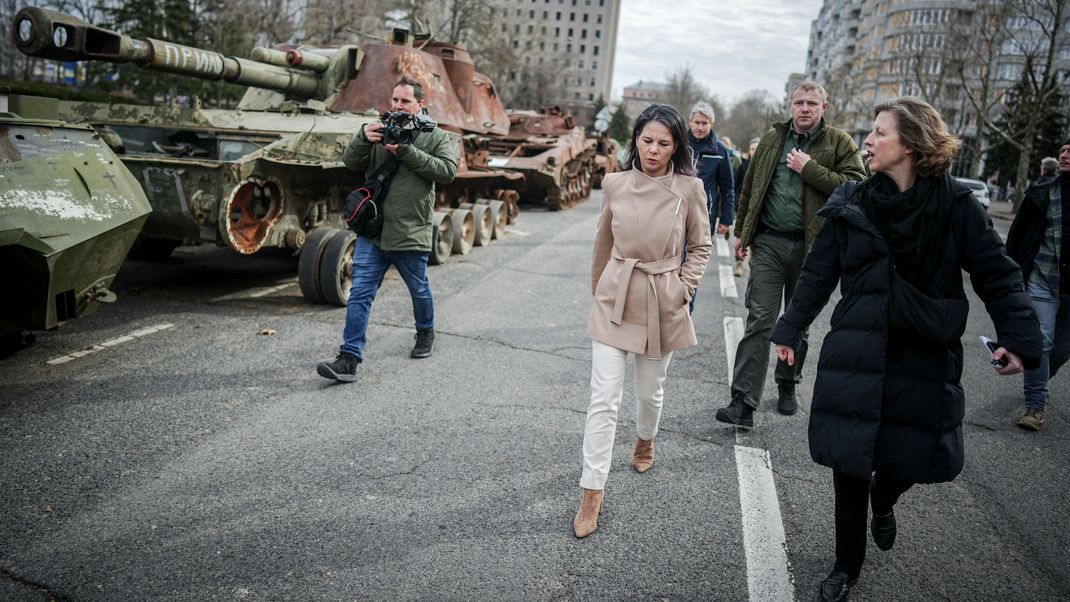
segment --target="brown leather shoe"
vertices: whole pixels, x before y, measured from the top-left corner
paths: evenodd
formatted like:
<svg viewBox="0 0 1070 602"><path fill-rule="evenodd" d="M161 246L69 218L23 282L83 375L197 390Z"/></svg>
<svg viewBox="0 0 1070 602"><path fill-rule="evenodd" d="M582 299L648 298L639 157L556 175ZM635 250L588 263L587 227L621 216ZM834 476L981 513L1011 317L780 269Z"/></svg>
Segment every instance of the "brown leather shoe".
<svg viewBox="0 0 1070 602"><path fill-rule="evenodd" d="M653 439L647 440L637 437L636 445L633 458L633 467L640 473L644 473L651 468L654 460Z"/></svg>
<svg viewBox="0 0 1070 602"><path fill-rule="evenodd" d="M593 533L597 530L597 523L604 495L604 490L595 490L583 488L583 496L578 510L573 523L575 537L581 539L586 537Z"/></svg>

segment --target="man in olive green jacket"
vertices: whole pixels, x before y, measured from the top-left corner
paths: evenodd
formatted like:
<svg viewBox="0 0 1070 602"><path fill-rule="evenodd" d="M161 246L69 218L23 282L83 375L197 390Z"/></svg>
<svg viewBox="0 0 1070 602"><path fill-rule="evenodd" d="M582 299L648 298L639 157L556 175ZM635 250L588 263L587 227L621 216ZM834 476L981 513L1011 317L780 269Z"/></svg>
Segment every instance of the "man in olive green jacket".
<svg viewBox="0 0 1070 602"><path fill-rule="evenodd" d="M791 121L777 124L762 137L748 167L737 206L735 222L736 256L742 260L751 248L750 274L745 299L748 312L745 333L736 350L730 405L717 411L717 420L745 428L753 427L753 413L761 401L769 358L769 337L783 302L785 307L792 297L806 253L823 221L817 214L835 188L849 180L863 180L865 171L857 146L848 134L825 123L823 116L828 104L825 88L809 80L796 86L790 98ZM779 361L774 374L778 389L778 412L789 416L797 411L796 385L799 381L807 346L805 335L800 349L796 350L794 367Z"/></svg>
<svg viewBox="0 0 1070 602"><path fill-rule="evenodd" d="M416 342L409 356L424 359L432 354L434 339L434 303L426 273L432 238L435 185L452 182L458 168L460 146L458 138L439 129L418 134L411 144L383 144L383 123L374 123L361 128L344 150L343 161L348 168L363 173L367 179L392 155L398 159L397 169L390 181L387 196L380 202L383 218L382 232L374 241L358 236L354 249L351 287L342 344L335 361L319 363L316 371L323 377L344 382L355 382L357 365L362 363L371 304L390 265L394 265L408 287L412 298L416 331ZM423 109L424 92L420 83L404 76L393 89L391 110L419 114Z"/></svg>

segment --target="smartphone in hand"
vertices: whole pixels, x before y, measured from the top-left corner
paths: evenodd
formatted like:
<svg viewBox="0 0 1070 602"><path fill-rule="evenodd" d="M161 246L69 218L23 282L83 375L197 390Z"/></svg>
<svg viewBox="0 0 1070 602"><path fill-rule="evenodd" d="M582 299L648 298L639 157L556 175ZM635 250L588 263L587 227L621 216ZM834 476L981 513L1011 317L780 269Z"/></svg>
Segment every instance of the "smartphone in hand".
<svg viewBox="0 0 1070 602"><path fill-rule="evenodd" d="M997 360L991 358L992 353L993 355L998 348L996 343L990 339L984 336L979 336L980 340L989 352L991 365L995 368L1005 367L1008 363L1008 358L1005 356Z"/></svg>

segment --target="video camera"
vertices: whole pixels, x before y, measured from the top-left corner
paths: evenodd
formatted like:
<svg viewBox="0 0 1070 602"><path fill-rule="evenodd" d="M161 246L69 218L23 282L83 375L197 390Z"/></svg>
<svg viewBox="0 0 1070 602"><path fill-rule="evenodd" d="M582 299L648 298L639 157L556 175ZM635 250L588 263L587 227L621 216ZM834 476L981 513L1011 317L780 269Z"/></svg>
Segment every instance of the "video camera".
<svg viewBox="0 0 1070 602"><path fill-rule="evenodd" d="M391 111L380 114L380 120L383 124L381 131L383 137L380 143L384 145L401 144L411 144L420 132L430 132L436 128L436 124L426 115L421 113L415 115L402 111Z"/></svg>

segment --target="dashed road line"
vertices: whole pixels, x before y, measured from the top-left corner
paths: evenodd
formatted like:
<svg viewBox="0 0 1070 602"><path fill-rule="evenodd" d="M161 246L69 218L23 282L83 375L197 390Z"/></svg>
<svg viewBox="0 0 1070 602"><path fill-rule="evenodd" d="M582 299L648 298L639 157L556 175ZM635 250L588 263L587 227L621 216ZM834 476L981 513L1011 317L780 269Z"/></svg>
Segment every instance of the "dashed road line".
<svg viewBox="0 0 1070 602"><path fill-rule="evenodd" d="M164 323L136 330L125 335L119 336L65 355L55 357L46 361L47 365L57 365L66 363L74 360L118 345L123 344L154 333L173 328L174 324Z"/></svg>
<svg viewBox="0 0 1070 602"><path fill-rule="evenodd" d="M719 265L718 270L722 296L726 298L734 298L738 297L737 289L734 276L734 267L727 265Z"/></svg>
<svg viewBox="0 0 1070 602"><path fill-rule="evenodd" d="M786 553L786 539L768 450L736 445L735 451L742 520L744 545L747 565L748 594L751 601L793 601L795 593Z"/></svg>
<svg viewBox="0 0 1070 602"><path fill-rule="evenodd" d="M718 257L729 257L731 253L727 240L720 236L714 235L716 249Z"/></svg>
<svg viewBox="0 0 1070 602"><path fill-rule="evenodd" d="M212 302L217 302L233 300L264 297L278 292L291 287L297 284L297 279L293 278L274 286L258 289L251 292L244 290L220 296L212 299Z"/></svg>
<svg viewBox="0 0 1070 602"><path fill-rule="evenodd" d="M786 537L768 451L742 445L740 433L737 428L735 450L745 555L747 564L748 598L752 601L793 601L795 596L793 580L787 556ZM728 371L730 383L734 372L736 350L745 330L744 320L740 317L724 316L723 323ZM723 279L725 269L731 275L730 266L718 266Z"/></svg>

